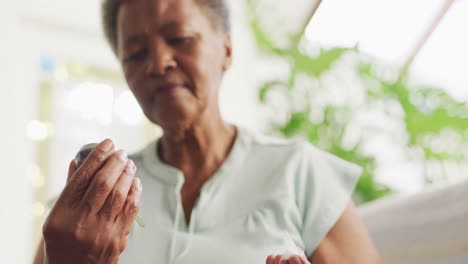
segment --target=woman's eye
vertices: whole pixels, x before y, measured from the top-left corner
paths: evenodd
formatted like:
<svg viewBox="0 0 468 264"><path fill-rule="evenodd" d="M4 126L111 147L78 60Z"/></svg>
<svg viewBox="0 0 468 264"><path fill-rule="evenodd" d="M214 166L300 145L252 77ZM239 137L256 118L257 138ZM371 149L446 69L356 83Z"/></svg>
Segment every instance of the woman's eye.
<svg viewBox="0 0 468 264"><path fill-rule="evenodd" d="M140 60L144 58L145 58L146 54L146 50L142 49L132 53L130 55L126 57L125 62L131 62Z"/></svg>
<svg viewBox="0 0 468 264"><path fill-rule="evenodd" d="M170 45L177 46L183 45L189 43L191 39L192 38L184 36L182 37L177 37L169 38L167 41Z"/></svg>

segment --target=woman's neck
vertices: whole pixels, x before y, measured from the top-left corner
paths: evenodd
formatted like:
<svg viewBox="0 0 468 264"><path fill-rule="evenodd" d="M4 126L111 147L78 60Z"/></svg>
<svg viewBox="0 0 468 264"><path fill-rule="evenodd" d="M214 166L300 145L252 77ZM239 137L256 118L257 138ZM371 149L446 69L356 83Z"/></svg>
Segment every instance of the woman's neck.
<svg viewBox="0 0 468 264"><path fill-rule="evenodd" d="M202 180L204 179L195 179L201 177L205 178L210 176L223 163L230 151L236 137L237 129L232 125L226 124L220 117L217 121L211 120L207 122L201 122L186 129L177 131L165 130L160 142L158 153L161 160L166 163L182 171L187 180Z"/></svg>

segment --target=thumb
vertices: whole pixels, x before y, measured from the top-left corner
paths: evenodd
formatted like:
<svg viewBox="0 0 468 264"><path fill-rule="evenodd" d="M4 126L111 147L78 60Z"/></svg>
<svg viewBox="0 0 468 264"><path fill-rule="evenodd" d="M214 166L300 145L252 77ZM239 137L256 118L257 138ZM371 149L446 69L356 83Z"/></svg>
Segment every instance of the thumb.
<svg viewBox="0 0 468 264"><path fill-rule="evenodd" d="M70 163L68 173L67 179L67 183L68 183L72 176L75 172L77 169L76 161L73 159Z"/></svg>
<svg viewBox="0 0 468 264"><path fill-rule="evenodd" d="M76 172L77 168L75 160L72 160L69 165L68 173L67 178L66 185L68 185L70 181L70 180L74 174ZM65 188L60 195L57 200L54 201L54 208L63 201L65 194L64 195L65 190ZM52 211L54 210L53 208ZM66 189L66 186L65 187Z"/></svg>

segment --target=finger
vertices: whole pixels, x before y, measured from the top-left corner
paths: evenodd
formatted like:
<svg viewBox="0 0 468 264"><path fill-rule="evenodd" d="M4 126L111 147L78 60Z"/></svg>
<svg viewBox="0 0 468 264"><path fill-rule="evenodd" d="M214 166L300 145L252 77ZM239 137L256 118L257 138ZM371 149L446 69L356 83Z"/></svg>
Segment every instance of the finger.
<svg viewBox="0 0 468 264"><path fill-rule="evenodd" d="M85 192L76 192L76 191L71 193L67 192L65 188L58 199L55 203L55 205L61 204L67 207L79 205L84 193ZM74 160L72 160L69 165L69 166L66 184L67 182L67 185L69 181L73 174L75 173L76 169L76 164Z"/></svg>
<svg viewBox="0 0 468 264"><path fill-rule="evenodd" d="M105 217L115 220L116 217L120 212L127 198L129 191L131 187L134 176L135 176L136 168L132 160L128 160L126 165L123 171L114 188L106 199L104 204L99 213Z"/></svg>
<svg viewBox="0 0 468 264"><path fill-rule="evenodd" d="M92 181L83 198L82 205L92 214L97 214L101 209L106 200L109 195L109 193L113 190L115 185L123 171L127 163L128 159L126 152L123 150L119 150L112 155L105 163L103 167L97 172ZM81 165L84 166L85 164Z"/></svg>
<svg viewBox="0 0 468 264"><path fill-rule="evenodd" d="M114 151L114 144L110 139L106 139L97 145L91 152L83 164L78 168L74 172L70 177L65 188L65 192L69 193L75 196L77 192L85 192L92 180L97 171L101 168L110 155L111 156Z"/></svg>
<svg viewBox="0 0 468 264"><path fill-rule="evenodd" d="M289 259L289 263L294 264L302 264L302 263L301 259L297 256L293 256L293 257Z"/></svg>
<svg viewBox="0 0 468 264"><path fill-rule="evenodd" d="M76 163L74 159L70 162L69 167L68 173L67 180L66 182L68 183L72 176L75 172L77 169Z"/></svg>
<svg viewBox="0 0 468 264"><path fill-rule="evenodd" d="M128 236L126 236L122 238L121 245L121 252L119 253L123 253L123 250L124 252L126 248L128 243Z"/></svg>
<svg viewBox="0 0 468 264"><path fill-rule="evenodd" d="M282 256L280 255L276 255L275 258L275 264L282 264L282 261L281 263L282 259Z"/></svg>
<svg viewBox="0 0 468 264"><path fill-rule="evenodd" d="M275 264L275 256L273 255L269 255L271 256L268 256L266 260L266 264Z"/></svg>
<svg viewBox="0 0 468 264"><path fill-rule="evenodd" d="M141 204L142 188L140 179L138 177L134 177L132 183L126 202L120 213L117 217L117 221L119 222L122 227L123 231L127 234L129 233L131 229L135 219L137 215Z"/></svg>
<svg viewBox="0 0 468 264"><path fill-rule="evenodd" d="M305 257L301 257L300 259L302 264L311 264L311 262L309 262L309 260Z"/></svg>

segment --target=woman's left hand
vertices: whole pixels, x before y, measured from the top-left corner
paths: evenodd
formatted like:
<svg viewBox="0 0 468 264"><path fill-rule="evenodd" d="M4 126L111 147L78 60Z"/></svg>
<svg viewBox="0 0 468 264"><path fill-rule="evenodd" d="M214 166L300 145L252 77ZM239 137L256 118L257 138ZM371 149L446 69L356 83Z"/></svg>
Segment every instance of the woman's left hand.
<svg viewBox="0 0 468 264"><path fill-rule="evenodd" d="M289 257L289 256L285 258L284 256L280 255L271 255L267 257L266 264L310 264L310 262L303 256L298 256L300 255Z"/></svg>

